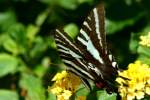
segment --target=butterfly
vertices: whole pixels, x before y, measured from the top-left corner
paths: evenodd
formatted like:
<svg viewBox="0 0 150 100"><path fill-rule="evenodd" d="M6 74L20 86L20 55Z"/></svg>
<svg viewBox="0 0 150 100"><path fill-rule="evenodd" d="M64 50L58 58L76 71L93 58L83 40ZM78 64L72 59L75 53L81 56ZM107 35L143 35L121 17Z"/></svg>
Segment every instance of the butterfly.
<svg viewBox="0 0 150 100"><path fill-rule="evenodd" d="M107 47L106 38L105 25L104 20L105 22L105 16L104 5L105 4L101 3L95 7L85 19L81 27L78 35L76 39L74 40L62 29L64 28L56 29L55 32L55 39L59 54L62 59L62 60L67 66L67 70L71 72L80 77L80 78L86 87L87 87L91 90L90 80L91 81L93 81L98 88L105 88L108 92L112 92L116 91L116 89L115 80L118 75L117 69L117 63L114 58L112 54L110 52Z"/></svg>

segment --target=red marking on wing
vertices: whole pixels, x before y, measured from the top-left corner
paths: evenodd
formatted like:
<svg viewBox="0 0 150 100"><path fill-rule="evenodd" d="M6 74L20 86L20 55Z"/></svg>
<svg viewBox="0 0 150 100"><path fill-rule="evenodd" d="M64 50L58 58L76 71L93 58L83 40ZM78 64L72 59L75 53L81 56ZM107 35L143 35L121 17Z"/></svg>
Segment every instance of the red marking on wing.
<svg viewBox="0 0 150 100"><path fill-rule="evenodd" d="M106 87L106 84L101 82L97 83L96 84L97 89L98 88L102 88Z"/></svg>

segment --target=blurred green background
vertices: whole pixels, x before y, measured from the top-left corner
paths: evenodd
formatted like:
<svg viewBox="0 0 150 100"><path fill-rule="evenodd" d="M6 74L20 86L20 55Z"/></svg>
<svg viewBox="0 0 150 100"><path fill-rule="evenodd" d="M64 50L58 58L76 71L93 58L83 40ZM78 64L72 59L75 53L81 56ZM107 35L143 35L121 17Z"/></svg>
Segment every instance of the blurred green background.
<svg viewBox="0 0 150 100"><path fill-rule="evenodd" d="M98 4L99 0L0 0L0 100L54 100L55 97L51 94L47 92L47 88L52 84L51 80L54 75L60 70L64 67L58 55L57 51L53 37L54 29L61 26L65 26L65 29L71 33L73 37L77 34L84 19L92 8L97 4ZM138 45L140 35L147 34L150 30L150 0L105 0L106 20L106 25L107 37L108 45L115 57L118 62L120 67L125 69L129 63L133 62L137 59L141 59L145 63L150 64L150 56L149 51L142 48ZM143 56L145 54L148 56Z"/></svg>

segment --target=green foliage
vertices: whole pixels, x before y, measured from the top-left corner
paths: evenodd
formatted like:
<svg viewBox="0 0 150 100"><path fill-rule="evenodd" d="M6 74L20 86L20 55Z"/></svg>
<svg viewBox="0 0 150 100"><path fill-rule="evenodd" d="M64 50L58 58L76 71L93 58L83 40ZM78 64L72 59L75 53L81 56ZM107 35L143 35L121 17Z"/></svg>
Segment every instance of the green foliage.
<svg viewBox="0 0 150 100"><path fill-rule="evenodd" d="M97 91L97 94L98 100L116 100L116 94L107 94L106 91Z"/></svg>
<svg viewBox="0 0 150 100"><path fill-rule="evenodd" d="M68 35L72 38L75 39L78 34L79 30L78 32L78 27L74 24L69 24L65 26L64 29L65 32L69 34Z"/></svg>
<svg viewBox="0 0 150 100"><path fill-rule="evenodd" d="M44 92L45 92L43 87L42 86L42 81L38 78L32 75L26 73L22 73L20 82L19 83L19 84L21 88L26 90L27 92L28 90L27 94L26 99L33 100L45 100L45 97Z"/></svg>
<svg viewBox="0 0 150 100"><path fill-rule="evenodd" d="M80 27L84 17L88 14L92 7L98 3L98 0L68 0L66 3L66 0L39 0L35 1L29 0L0 0L0 100L17 100L21 99L36 100L56 100L56 96L52 94L47 92L48 86L52 85L51 79L58 71L64 68L64 65L62 64L58 55L54 39L53 38L54 33L53 31L55 28L64 26L64 30L68 33L71 38L75 39L79 32ZM106 26L107 38L109 46L116 58L119 64L120 65L125 68L129 63L135 60L140 60L144 63L150 64L150 49L143 46L139 45L139 37L150 32L150 12L150 6L147 4L150 4L148 0L113 0L105 0L106 14ZM90 100L94 98L98 100L116 100L117 94L108 95L106 91L100 90L90 93L87 89L81 86L74 96L86 96Z"/></svg>
<svg viewBox="0 0 150 100"><path fill-rule="evenodd" d="M19 98L18 94L14 91L5 90L1 89L0 92L0 99L3 100L18 100Z"/></svg>
<svg viewBox="0 0 150 100"><path fill-rule="evenodd" d="M0 70L1 68L0 73L0 77L2 77L10 73L15 73L17 71L18 63L18 59L15 57L8 54L2 53L0 55Z"/></svg>

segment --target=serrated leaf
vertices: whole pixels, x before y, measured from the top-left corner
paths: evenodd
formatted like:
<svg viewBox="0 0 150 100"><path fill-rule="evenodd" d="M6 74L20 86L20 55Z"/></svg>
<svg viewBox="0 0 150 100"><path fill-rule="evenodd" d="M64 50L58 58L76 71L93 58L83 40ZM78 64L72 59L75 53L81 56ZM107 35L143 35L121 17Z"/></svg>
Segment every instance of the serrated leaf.
<svg viewBox="0 0 150 100"><path fill-rule="evenodd" d="M15 59L15 57L5 53L1 53L0 56L0 77L1 77L10 73L15 73L18 65L18 61L16 57Z"/></svg>
<svg viewBox="0 0 150 100"><path fill-rule="evenodd" d="M41 79L38 78L30 74L24 73L23 73L20 81L19 84L21 88L27 90L27 96L25 98L28 100L45 100L45 94L44 96L45 92L43 86L42 88L42 83Z"/></svg>
<svg viewBox="0 0 150 100"><path fill-rule="evenodd" d="M18 94L14 91L6 90L0 90L0 100L19 100L19 98Z"/></svg>
<svg viewBox="0 0 150 100"><path fill-rule="evenodd" d="M116 94L115 93L109 94L107 92L103 90L101 91L97 91L97 100L116 100Z"/></svg>

